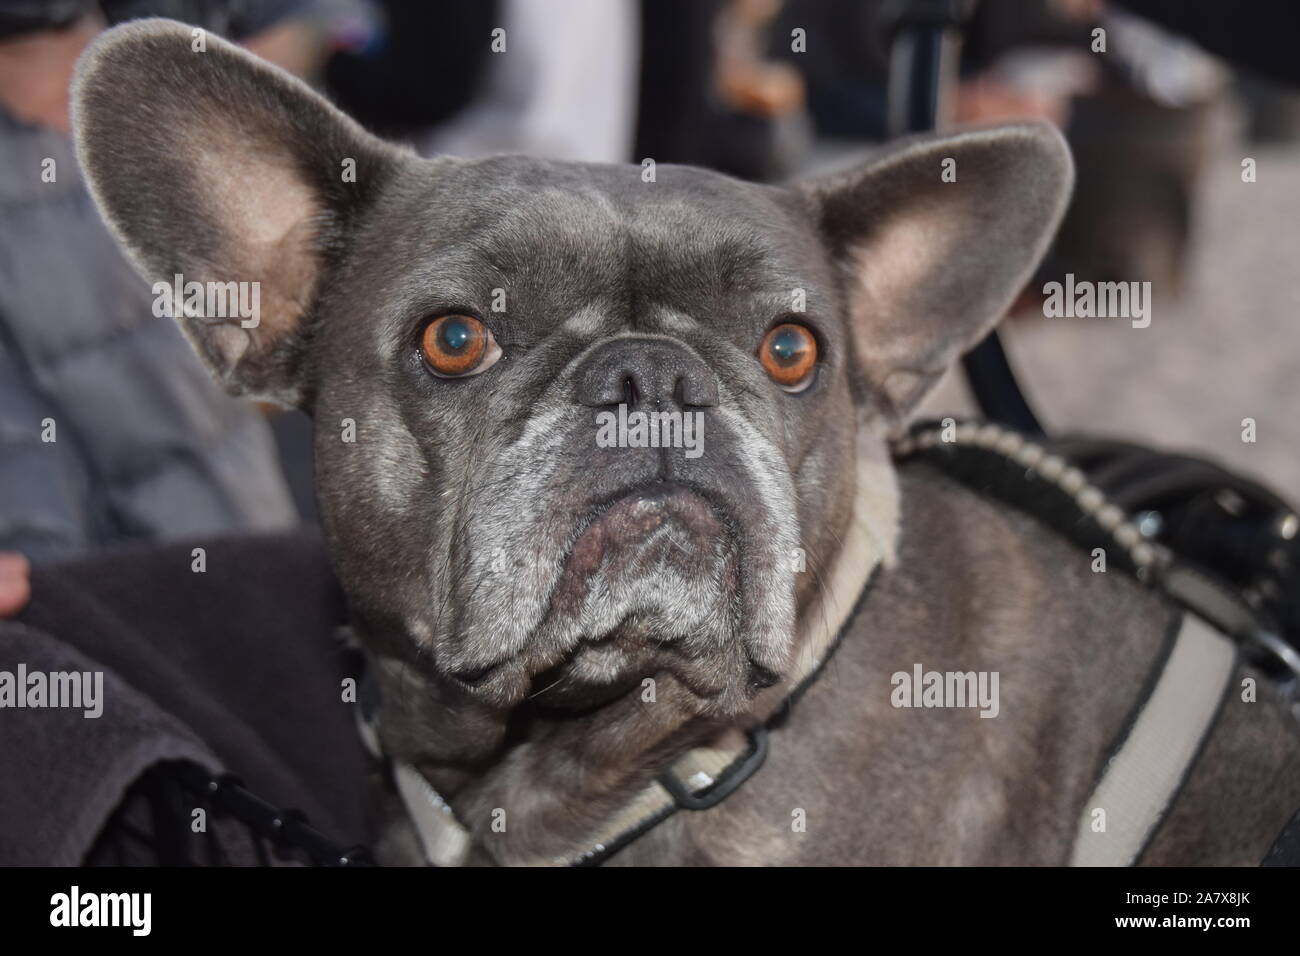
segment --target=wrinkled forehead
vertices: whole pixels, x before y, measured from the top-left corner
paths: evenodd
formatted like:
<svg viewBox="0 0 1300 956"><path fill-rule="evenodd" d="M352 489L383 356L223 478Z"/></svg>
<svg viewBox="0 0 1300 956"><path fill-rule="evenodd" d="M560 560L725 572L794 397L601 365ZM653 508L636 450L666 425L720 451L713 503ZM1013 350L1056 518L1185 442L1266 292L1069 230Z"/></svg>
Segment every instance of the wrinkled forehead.
<svg viewBox="0 0 1300 956"><path fill-rule="evenodd" d="M475 307L501 293L522 307L577 308L594 293L693 310L724 296L747 296L784 301L794 289L829 285L826 263L794 193L739 182L694 168L667 166L657 168L654 182L644 181L641 167L553 163L510 157L467 164L438 177L425 199L425 215L408 219L404 239L412 251L407 261L422 262L406 283L413 294L436 288L443 299Z"/></svg>

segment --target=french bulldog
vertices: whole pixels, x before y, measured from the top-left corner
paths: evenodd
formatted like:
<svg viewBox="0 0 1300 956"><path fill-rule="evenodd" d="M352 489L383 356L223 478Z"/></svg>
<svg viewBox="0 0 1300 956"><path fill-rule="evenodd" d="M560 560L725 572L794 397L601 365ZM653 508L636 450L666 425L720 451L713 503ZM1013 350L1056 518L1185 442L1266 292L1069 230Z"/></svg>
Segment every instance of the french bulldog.
<svg viewBox="0 0 1300 956"><path fill-rule="evenodd" d="M580 860L624 809L683 755L728 738L784 709L763 766L712 809L676 812L619 847L611 864L1064 864L1094 784L1162 649L1170 608L1122 573L1093 574L1086 556L1028 517L976 494L926 464L894 467L889 445L937 379L996 323L1044 253L1071 193L1072 160L1055 130L1031 123L902 141L849 171L794 187L759 186L693 167L558 162L519 156L426 159L373 137L301 82L229 44L170 21L142 20L107 31L82 59L73 92L79 158L103 216L144 277L165 289L256 282L257 321L176 303L180 324L211 373L233 393L301 408L313 415L318 495L328 547L378 687L377 735L386 754L429 786L466 835L458 863L543 864ZM1300 798L1295 737L1278 707L1228 698L1220 723L1142 861L1257 863ZM999 675L995 706L900 707L893 675L922 669ZM398 812L379 848L387 861L419 862L418 837ZM671 423L663 441L644 441L646 420Z"/></svg>

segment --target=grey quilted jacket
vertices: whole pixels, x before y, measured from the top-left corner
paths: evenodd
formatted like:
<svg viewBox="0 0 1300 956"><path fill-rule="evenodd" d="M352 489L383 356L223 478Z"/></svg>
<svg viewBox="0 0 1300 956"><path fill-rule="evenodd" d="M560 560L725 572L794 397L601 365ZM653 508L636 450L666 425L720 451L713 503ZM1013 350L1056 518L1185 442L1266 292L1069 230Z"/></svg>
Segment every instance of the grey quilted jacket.
<svg viewBox="0 0 1300 956"><path fill-rule="evenodd" d="M21 550L37 561L67 555L125 538L174 538L286 527L296 522L295 511L281 474L271 434L254 406L226 396L212 383L171 319L153 316L151 288L125 262L98 216L77 169L70 140L57 132L23 126L0 112L0 550ZM53 159L54 182L42 180Z"/></svg>

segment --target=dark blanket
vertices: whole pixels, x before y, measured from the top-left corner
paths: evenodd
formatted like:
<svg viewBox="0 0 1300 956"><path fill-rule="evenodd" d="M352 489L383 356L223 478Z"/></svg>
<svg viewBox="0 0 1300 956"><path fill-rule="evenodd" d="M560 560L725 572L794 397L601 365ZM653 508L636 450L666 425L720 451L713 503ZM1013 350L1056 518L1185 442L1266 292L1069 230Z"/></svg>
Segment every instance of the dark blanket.
<svg viewBox="0 0 1300 956"><path fill-rule="evenodd" d="M368 764L342 691L346 657L337 632L344 619L343 603L318 539L305 536L267 536L204 542L206 571L192 571L192 545L128 548L33 573L33 601L17 621L0 622L0 673L90 671L103 671L103 714L95 719L74 708L0 708L0 748L8 771L0 775L0 864L79 864L130 785L159 760L193 759L212 771L236 773L250 790L274 805L301 809L315 828L344 845L367 842L363 797Z"/></svg>

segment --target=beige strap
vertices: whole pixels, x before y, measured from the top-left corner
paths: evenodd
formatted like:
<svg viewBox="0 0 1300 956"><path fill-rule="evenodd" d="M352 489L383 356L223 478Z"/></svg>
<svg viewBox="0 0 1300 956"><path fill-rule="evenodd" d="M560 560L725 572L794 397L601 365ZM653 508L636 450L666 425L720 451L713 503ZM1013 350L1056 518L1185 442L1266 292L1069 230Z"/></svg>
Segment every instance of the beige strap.
<svg viewBox="0 0 1300 956"><path fill-rule="evenodd" d="M1071 866L1129 866L1136 861L1180 787L1211 727L1236 664L1236 645L1193 613L1185 614L1173 648L1153 690L1125 740L1108 763L1080 819L1071 859Z"/></svg>
<svg viewBox="0 0 1300 956"><path fill-rule="evenodd" d="M556 861L560 865L580 862L603 853L626 835L633 833L674 808L676 802L673 796L657 779L603 826L597 839L590 848L575 860L564 859ZM724 735L711 745L690 750L674 764L670 771L691 794L701 792L713 784L731 764L746 752L749 745L748 738L736 729Z"/></svg>
<svg viewBox="0 0 1300 956"><path fill-rule="evenodd" d="M420 841L425 859L432 865L440 867L459 866L465 862L471 846L470 834L455 817L451 808L416 769L407 763L394 762L393 769L394 782L407 810Z"/></svg>

